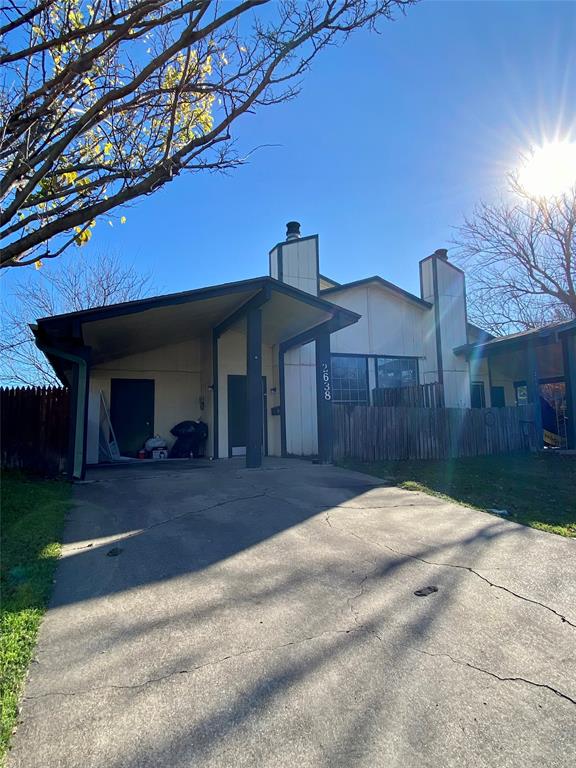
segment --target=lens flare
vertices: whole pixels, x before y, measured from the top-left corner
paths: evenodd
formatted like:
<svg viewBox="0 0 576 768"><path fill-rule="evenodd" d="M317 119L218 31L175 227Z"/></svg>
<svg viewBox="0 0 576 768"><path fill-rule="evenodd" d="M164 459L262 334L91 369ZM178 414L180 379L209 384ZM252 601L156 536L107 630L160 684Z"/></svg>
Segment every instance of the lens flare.
<svg viewBox="0 0 576 768"><path fill-rule="evenodd" d="M557 197L576 187L576 142L561 141L547 143L532 149L530 153L525 159L518 173L518 180L523 190L532 197L543 198Z"/></svg>

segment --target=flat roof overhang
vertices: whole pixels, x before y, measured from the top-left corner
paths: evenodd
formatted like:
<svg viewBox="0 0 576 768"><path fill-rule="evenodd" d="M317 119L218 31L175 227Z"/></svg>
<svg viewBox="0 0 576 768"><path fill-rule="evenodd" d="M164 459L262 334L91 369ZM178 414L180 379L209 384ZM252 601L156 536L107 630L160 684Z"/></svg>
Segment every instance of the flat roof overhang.
<svg viewBox="0 0 576 768"><path fill-rule="evenodd" d="M90 348L90 365L96 365L129 355L147 351L166 345L208 336L216 328L242 328L245 323L245 309L258 305L262 312L262 342L267 345L281 344L312 331L316 327L329 322L331 332L355 323L360 318L358 314L269 277L254 279L112 305L83 311L39 319L33 329L39 347L44 349L49 360L63 382L69 383L69 366L51 350L72 353Z"/></svg>
<svg viewBox="0 0 576 768"><path fill-rule="evenodd" d="M453 349L454 354L464 356L468 359L477 359L521 349L527 348L531 345L542 346L559 343L564 335L576 334L576 319L559 324L546 326L540 328L496 338L483 342L461 345Z"/></svg>

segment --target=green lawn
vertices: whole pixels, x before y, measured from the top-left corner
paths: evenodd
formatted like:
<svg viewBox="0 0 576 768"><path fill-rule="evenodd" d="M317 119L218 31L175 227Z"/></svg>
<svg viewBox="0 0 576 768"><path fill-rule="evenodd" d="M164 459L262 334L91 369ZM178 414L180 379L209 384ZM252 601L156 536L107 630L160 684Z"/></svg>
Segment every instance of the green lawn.
<svg viewBox="0 0 576 768"><path fill-rule="evenodd" d="M388 479L393 483L409 490L419 490L436 495L441 495L477 508L506 510L510 513L506 518L532 527L570 537L576 537L576 456L549 454L530 455L491 456L437 461L395 461L368 463L349 461L341 462L342 466Z"/></svg>
<svg viewBox="0 0 576 768"><path fill-rule="evenodd" d="M0 544L2 557L0 574L2 595L0 621L0 764L3 763L11 733L17 719L19 694L33 653L38 630L52 586L54 571L60 551L60 537L64 516L70 500L70 486L60 481L29 479L19 473L5 472L2 477L1 498L2 523Z"/></svg>

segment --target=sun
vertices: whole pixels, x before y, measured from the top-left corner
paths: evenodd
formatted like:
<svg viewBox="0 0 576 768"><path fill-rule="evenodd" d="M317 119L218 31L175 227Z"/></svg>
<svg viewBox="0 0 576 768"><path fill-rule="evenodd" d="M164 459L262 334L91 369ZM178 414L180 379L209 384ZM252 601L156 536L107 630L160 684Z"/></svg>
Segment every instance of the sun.
<svg viewBox="0 0 576 768"><path fill-rule="evenodd" d="M560 196L576 186L576 142L564 141L557 141L544 144L533 148L523 162L518 172L518 181L523 190L532 197L541 198L548 198Z"/></svg>

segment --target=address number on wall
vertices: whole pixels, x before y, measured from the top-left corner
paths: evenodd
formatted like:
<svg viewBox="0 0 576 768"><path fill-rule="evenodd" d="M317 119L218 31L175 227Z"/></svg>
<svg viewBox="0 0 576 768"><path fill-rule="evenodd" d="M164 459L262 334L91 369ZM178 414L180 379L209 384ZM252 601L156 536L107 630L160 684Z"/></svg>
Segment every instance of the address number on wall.
<svg viewBox="0 0 576 768"><path fill-rule="evenodd" d="M323 393L324 399L330 401L332 398L331 394L330 371L328 363L324 362L322 365L322 375Z"/></svg>

